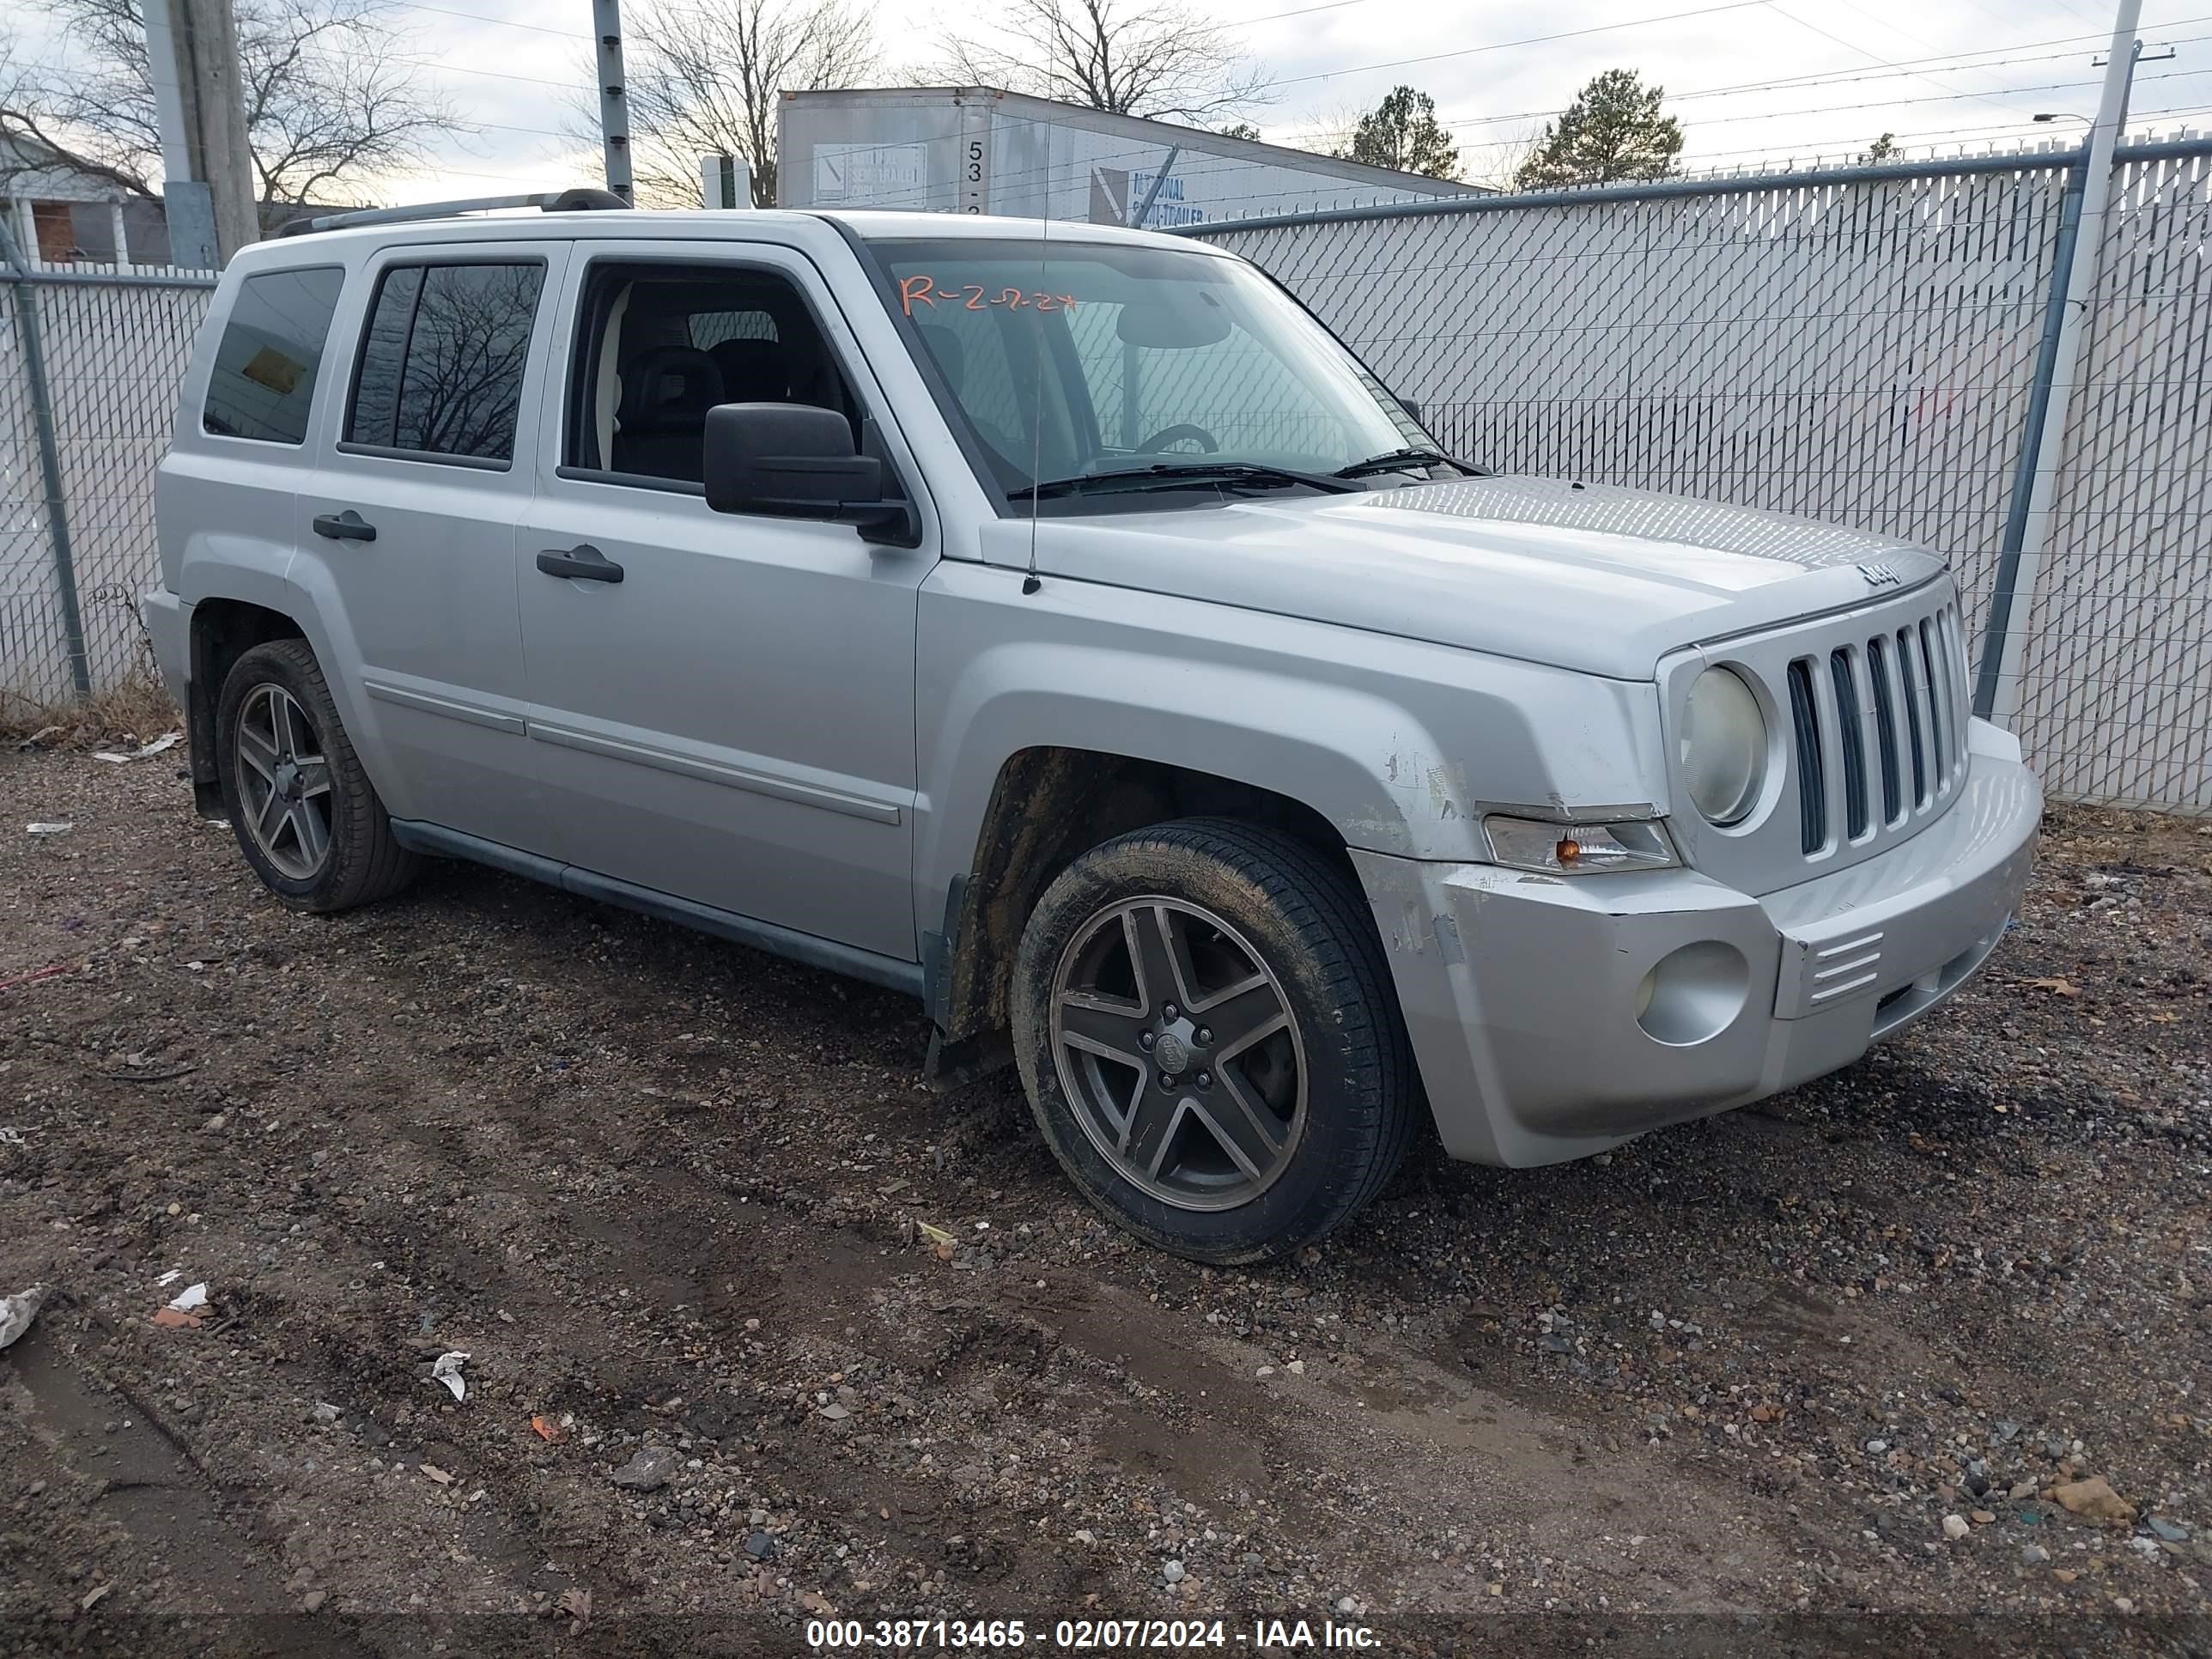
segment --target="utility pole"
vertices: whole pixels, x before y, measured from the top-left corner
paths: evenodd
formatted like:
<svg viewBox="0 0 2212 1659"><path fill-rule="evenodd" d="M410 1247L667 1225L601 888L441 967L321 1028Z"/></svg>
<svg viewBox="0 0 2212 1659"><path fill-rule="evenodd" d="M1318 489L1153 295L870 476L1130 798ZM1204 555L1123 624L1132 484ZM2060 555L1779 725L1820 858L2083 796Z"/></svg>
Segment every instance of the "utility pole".
<svg viewBox="0 0 2212 1659"><path fill-rule="evenodd" d="M142 0L162 148L164 204L174 264L214 270L261 234L234 24L230 0Z"/></svg>
<svg viewBox="0 0 2212 1659"><path fill-rule="evenodd" d="M2009 729L2016 726L2022 702L2022 672L2027 636L2055 525L2052 504L2064 454L2070 399L2077 385L2087 316L2101 264L2112 190L2114 151L2122 134L2140 42L2136 35L2142 0L2119 0L2098 112L2086 137L2081 159L2063 207L2051 301L2014 493L2014 507L2000 556L1975 690L1975 713Z"/></svg>
<svg viewBox="0 0 2212 1659"><path fill-rule="evenodd" d="M619 0L592 0L600 95L600 112L607 190L634 206L634 187L628 123Z"/></svg>

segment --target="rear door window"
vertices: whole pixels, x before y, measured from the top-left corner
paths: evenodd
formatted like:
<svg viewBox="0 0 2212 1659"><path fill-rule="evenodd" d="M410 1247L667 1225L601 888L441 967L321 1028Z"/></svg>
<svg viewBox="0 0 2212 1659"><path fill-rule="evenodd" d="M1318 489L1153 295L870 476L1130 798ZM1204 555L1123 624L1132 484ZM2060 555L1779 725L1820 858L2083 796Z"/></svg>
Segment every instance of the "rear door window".
<svg viewBox="0 0 2212 1659"><path fill-rule="evenodd" d="M545 271L542 261L392 265L383 271L363 337L345 437L349 446L422 458L504 465L512 460L530 342Z"/></svg>
<svg viewBox="0 0 2212 1659"><path fill-rule="evenodd" d="M312 403L344 274L338 266L259 273L243 281L218 345L203 410L203 428L210 434L297 446L305 441Z"/></svg>

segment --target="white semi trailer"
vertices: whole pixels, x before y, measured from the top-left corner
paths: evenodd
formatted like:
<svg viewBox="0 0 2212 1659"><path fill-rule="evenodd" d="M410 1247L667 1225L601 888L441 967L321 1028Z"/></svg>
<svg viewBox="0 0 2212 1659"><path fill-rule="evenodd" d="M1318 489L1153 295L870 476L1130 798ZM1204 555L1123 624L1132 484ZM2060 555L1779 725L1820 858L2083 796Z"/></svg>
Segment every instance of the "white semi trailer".
<svg viewBox="0 0 2212 1659"><path fill-rule="evenodd" d="M781 105L776 201L783 207L865 208L1009 215L1164 228L1275 213L1483 193L1479 186L1367 165L1167 123L1144 120L988 88L785 92Z"/></svg>

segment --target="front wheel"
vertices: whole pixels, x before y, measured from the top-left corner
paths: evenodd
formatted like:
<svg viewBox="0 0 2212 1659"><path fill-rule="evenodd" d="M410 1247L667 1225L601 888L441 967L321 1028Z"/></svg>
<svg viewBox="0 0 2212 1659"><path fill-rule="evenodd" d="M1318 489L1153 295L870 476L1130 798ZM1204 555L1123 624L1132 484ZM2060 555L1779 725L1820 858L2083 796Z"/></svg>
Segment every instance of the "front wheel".
<svg viewBox="0 0 2212 1659"><path fill-rule="evenodd" d="M1418 1115L1413 1066L1374 931L1356 885L1309 847L1269 830L1231 821L1192 819L1127 834L1084 854L1049 886L1028 922L1016 957L1011 1011L1017 1058L1035 1114L1057 1158L1093 1203L1127 1230L1175 1254L1220 1265L1276 1259L1327 1233L1367 1204L1401 1163Z"/></svg>

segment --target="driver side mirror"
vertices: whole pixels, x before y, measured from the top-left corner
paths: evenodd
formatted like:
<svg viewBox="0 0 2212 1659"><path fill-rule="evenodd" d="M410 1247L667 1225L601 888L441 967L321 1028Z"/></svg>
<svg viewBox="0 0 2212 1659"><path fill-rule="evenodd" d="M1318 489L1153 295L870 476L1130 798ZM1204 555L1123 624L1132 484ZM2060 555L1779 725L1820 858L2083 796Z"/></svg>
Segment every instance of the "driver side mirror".
<svg viewBox="0 0 2212 1659"><path fill-rule="evenodd" d="M884 498L884 463L877 456L860 454L848 419L839 411L817 406L775 403L723 404L707 411L703 436L704 489L708 506L715 511L847 523L860 528L868 539L911 546L920 544L920 520L910 501Z"/></svg>

